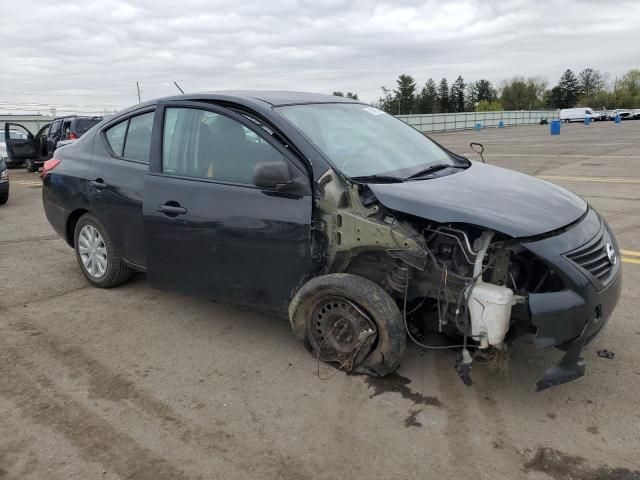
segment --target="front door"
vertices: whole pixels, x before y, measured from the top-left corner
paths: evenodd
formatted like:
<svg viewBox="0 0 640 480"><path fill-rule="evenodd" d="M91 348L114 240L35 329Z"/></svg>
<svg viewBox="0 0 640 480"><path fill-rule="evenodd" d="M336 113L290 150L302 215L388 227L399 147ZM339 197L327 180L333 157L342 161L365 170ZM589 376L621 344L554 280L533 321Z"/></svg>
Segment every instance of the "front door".
<svg viewBox="0 0 640 480"><path fill-rule="evenodd" d="M36 139L28 129L22 125L14 123L5 123L4 134L4 139L6 146L8 159L13 163L21 163L28 159L36 159L38 155Z"/></svg>
<svg viewBox="0 0 640 480"><path fill-rule="evenodd" d="M245 304L283 310L303 280L311 273L311 226L312 198L306 168L265 131L242 116L227 109L195 103L172 102L159 105L155 125L164 125L152 147L151 165L145 181L143 206L148 278L152 286L180 291L239 304ZM293 194L258 188L253 183L253 171L260 162L282 161L286 161L293 175L304 180L304 191Z"/></svg>

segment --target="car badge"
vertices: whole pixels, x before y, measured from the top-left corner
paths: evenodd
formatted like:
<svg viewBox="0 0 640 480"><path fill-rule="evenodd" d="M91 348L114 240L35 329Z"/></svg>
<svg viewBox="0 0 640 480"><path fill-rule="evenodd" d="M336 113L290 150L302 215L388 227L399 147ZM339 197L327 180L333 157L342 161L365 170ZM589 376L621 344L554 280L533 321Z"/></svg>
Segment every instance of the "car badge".
<svg viewBox="0 0 640 480"><path fill-rule="evenodd" d="M606 252L609 260L612 265L615 265L617 260L615 250L612 244L607 242L606 247Z"/></svg>

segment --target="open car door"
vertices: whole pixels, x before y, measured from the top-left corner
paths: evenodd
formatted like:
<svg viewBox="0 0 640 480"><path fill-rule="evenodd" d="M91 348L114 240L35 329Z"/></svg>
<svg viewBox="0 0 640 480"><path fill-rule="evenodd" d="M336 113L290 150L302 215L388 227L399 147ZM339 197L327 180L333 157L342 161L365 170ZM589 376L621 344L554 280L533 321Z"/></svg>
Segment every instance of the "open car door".
<svg viewBox="0 0 640 480"><path fill-rule="evenodd" d="M5 123L4 136L8 159L13 163L20 163L29 158L37 158L38 150L35 138L31 132L25 127L19 124L11 123Z"/></svg>

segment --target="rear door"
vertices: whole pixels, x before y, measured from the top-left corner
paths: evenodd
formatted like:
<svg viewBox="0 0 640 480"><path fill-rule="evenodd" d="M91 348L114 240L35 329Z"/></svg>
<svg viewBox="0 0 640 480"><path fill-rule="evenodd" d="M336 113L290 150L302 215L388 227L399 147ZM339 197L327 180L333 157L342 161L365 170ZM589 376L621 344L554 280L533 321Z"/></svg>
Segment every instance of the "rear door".
<svg viewBox="0 0 640 480"><path fill-rule="evenodd" d="M120 118L107 125L97 133L92 160L87 175L89 200L92 211L102 221L118 252L129 263L141 267L145 266L145 255L142 208L142 198L145 175L148 170L150 147L154 116L153 106Z"/></svg>
<svg viewBox="0 0 640 480"><path fill-rule="evenodd" d="M14 162L20 162L29 159L33 159L37 157L37 147L35 138L31 132L25 127L22 125L14 123L5 123L4 135L4 139L6 146L8 159Z"/></svg>
<svg viewBox="0 0 640 480"><path fill-rule="evenodd" d="M42 156L49 158L54 155L53 154L57 146L57 142L61 140L62 132L62 119L54 121L51 125L48 133L46 137L46 141L45 146L46 151L43 150Z"/></svg>
<svg viewBox="0 0 640 480"><path fill-rule="evenodd" d="M239 304L247 304L278 310L285 309L292 295L312 270L311 253L311 228L312 196L307 171L299 161L268 133L244 117L224 108L188 102L172 102L159 105L156 115L156 125L164 125L154 136L150 168L145 183L143 208L148 277L152 286L199 295ZM253 170L259 162L282 161L286 161L293 174L304 179L304 192L294 195L256 187L253 183Z"/></svg>

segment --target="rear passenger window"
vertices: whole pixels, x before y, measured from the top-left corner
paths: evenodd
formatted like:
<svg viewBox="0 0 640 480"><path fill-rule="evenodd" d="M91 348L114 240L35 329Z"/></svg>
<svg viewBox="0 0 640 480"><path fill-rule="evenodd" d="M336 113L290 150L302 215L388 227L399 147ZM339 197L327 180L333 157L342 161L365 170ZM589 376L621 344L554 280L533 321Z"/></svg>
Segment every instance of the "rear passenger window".
<svg viewBox="0 0 640 480"><path fill-rule="evenodd" d="M121 122L110 128L105 132L108 143L114 153L119 156L122 156L124 141L128 124L128 120L124 120L126 121Z"/></svg>
<svg viewBox="0 0 640 480"><path fill-rule="evenodd" d="M162 168L164 173L190 177L209 178L215 180L252 185L255 166L261 162L271 162L282 158L282 154L253 131L248 129L238 122L226 116L203 110L188 108L167 108L165 112L163 139Z"/></svg>
<svg viewBox="0 0 640 480"><path fill-rule="evenodd" d="M148 164L149 160L151 138L151 134L155 112L149 112L144 114L132 117L117 124L111 127L105 131L106 138L113 152L118 156L130 160L142 162Z"/></svg>
<svg viewBox="0 0 640 480"><path fill-rule="evenodd" d="M130 118L129 122L129 127L126 135L123 158L139 161L148 164L150 151L151 135L155 112L150 112Z"/></svg>

